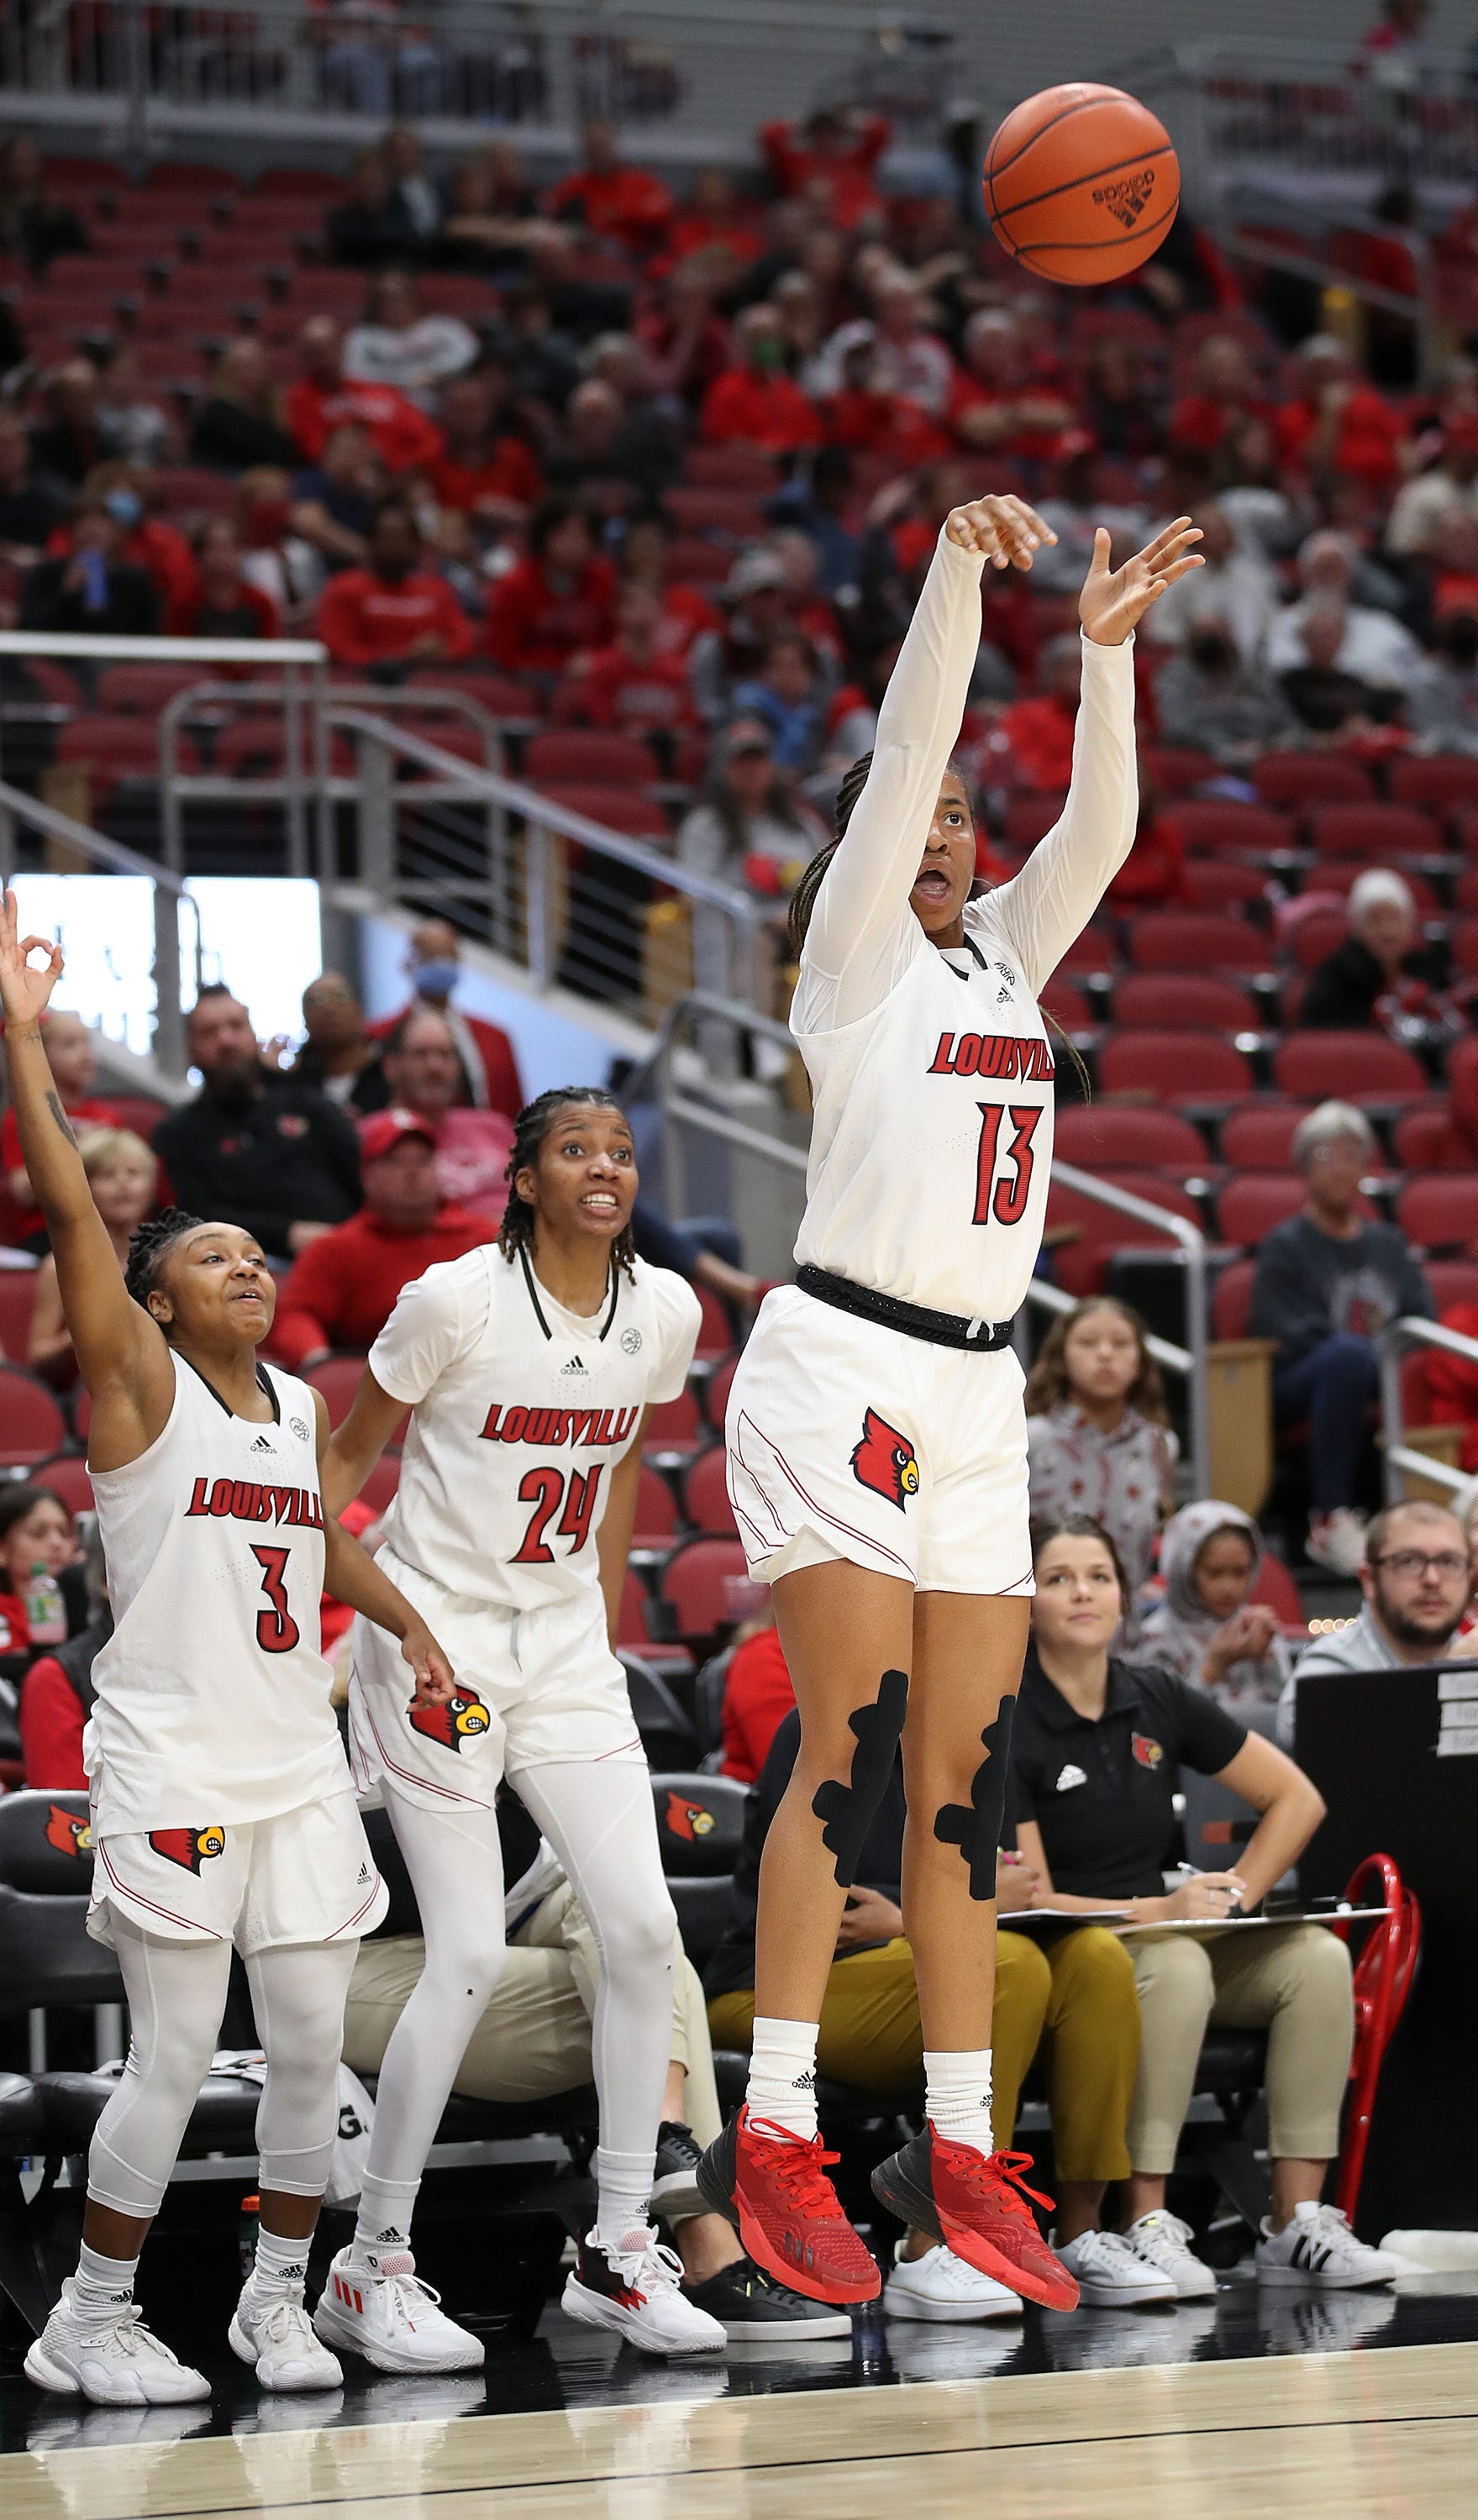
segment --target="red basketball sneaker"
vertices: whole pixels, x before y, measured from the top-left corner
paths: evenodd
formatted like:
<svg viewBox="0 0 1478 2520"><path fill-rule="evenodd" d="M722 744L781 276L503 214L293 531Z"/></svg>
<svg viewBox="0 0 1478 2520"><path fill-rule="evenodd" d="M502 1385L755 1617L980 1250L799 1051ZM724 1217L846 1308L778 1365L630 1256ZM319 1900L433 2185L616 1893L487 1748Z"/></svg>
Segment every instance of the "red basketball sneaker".
<svg viewBox="0 0 1478 2520"><path fill-rule="evenodd" d="M902 2222L944 2242L962 2260L1028 2299L1051 2309L1069 2311L1079 2304L1079 2284L1042 2240L1027 2198L1050 2208L1050 2200L1026 2185L1021 2173L1031 2166L1031 2155L999 2151L987 2157L972 2145L950 2142L931 2127L873 2171L873 2193Z"/></svg>
<svg viewBox="0 0 1478 2520"><path fill-rule="evenodd" d="M825 2168L840 2157L824 2149L820 2136L808 2142L763 2119L755 2123L767 2131L756 2133L746 2104L704 2154L695 2175L706 2203L736 2227L749 2254L767 2273L804 2295L831 2304L874 2300L881 2291L881 2271L842 2210Z"/></svg>

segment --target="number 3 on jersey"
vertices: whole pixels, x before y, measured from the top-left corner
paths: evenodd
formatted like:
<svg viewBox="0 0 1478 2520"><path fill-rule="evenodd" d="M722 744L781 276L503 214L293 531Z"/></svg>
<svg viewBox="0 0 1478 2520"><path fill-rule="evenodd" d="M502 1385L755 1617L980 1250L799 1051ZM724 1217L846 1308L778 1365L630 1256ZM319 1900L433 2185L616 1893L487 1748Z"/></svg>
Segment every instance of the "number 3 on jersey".
<svg viewBox="0 0 1478 2520"><path fill-rule="evenodd" d="M544 1533L563 1500L564 1509L556 1526L556 1536L573 1539L572 1556L583 1549L589 1534L604 1464L598 1464L586 1473L571 1470L567 1484L565 1474L552 1466L535 1467L527 1472L518 1489L519 1500L534 1506L521 1546L511 1563L552 1564L555 1552L545 1544Z"/></svg>
<svg viewBox="0 0 1478 2520"><path fill-rule="evenodd" d="M285 1584L290 1552L285 1548L254 1544L252 1553L262 1569L261 1590L271 1607L258 1613L256 1621L256 1639L261 1650L272 1653L290 1652L300 1642L300 1632L291 1613Z"/></svg>
<svg viewBox="0 0 1478 2520"><path fill-rule="evenodd" d="M993 1221L1007 1227L1020 1221L1027 1206L1035 1159L1032 1141L1042 1111L1039 1105L1007 1106L984 1102L977 1104L983 1118L978 1150L977 1185L973 1223L984 1224ZM1014 1169L996 1176L1001 1120L1007 1116L1014 1132L1003 1161Z"/></svg>

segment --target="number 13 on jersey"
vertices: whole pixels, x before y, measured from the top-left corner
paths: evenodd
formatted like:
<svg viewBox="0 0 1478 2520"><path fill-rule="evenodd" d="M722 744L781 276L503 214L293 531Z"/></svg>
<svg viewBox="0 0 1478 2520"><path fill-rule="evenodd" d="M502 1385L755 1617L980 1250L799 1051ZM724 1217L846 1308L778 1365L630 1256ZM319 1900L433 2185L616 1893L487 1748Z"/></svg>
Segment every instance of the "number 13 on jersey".
<svg viewBox="0 0 1478 2520"><path fill-rule="evenodd" d="M1040 1105L1002 1105L981 1102L982 1124L978 1149L976 1196L972 1222L979 1225L993 1221L1007 1227L1019 1223L1027 1207L1035 1160L1032 1141L1042 1114ZM1002 1120L1007 1121L1013 1133L1002 1156L1000 1146Z"/></svg>

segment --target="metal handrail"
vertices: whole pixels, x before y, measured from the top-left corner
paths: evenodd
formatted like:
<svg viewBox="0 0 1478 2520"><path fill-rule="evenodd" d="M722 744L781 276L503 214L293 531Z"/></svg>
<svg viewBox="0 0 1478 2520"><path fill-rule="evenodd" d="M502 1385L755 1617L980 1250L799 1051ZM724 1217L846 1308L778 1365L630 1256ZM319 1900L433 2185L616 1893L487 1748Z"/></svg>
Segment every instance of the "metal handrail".
<svg viewBox="0 0 1478 2520"><path fill-rule="evenodd" d="M195 975L197 996L203 975L203 941L199 907L183 877L6 783L0 781L0 877L8 883L14 871L13 825L16 820L77 850L111 873L146 878L154 887L156 1005L154 1046L157 1059L169 1075L181 1075L186 1065L185 1020L181 1007L178 906L188 905L195 927Z"/></svg>
<svg viewBox="0 0 1478 2520"><path fill-rule="evenodd" d="M1406 1316L1386 1325L1378 1339L1384 1464L1384 1492L1386 1505L1398 1504L1405 1496L1407 1474L1422 1477L1455 1494L1469 1487L1473 1475L1405 1445L1401 1367L1405 1351L1411 1346L1431 1346L1478 1366L1478 1341L1423 1317Z"/></svg>
<svg viewBox="0 0 1478 2520"><path fill-rule="evenodd" d="M0 632L0 656L36 654L112 661L275 664L313 667L327 664L327 651L319 641L290 640L187 639L181 637L52 632L19 630Z"/></svg>

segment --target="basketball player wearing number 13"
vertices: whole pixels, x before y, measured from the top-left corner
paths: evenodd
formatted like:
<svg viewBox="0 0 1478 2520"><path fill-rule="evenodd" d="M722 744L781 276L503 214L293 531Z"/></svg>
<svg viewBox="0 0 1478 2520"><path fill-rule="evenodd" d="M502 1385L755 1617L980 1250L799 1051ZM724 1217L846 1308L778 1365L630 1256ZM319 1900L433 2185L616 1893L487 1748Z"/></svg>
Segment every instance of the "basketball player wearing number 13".
<svg viewBox="0 0 1478 2520"><path fill-rule="evenodd" d="M753 1573L768 1581L803 1724L796 1770L765 1842L760 1888L754 2041L747 2100L698 2173L707 2201L737 2224L751 2257L792 2287L834 2303L875 2297L881 2276L826 2179L813 2096L817 2021L848 1889L901 1738L907 1804L901 1904L918 1978L929 2125L873 2176L877 2195L901 2220L1032 2300L1068 2309L1078 2287L1040 2238L1020 2180L1024 2156L993 2153L990 2114L995 1875L1010 1723L1025 1649L1032 1586L1023 1381L1008 1336L1039 1256L1051 1154L1053 1060L1037 995L1131 850L1136 818L1132 632L1151 603L1199 561L1183 518L1115 571L1102 529L1082 596L1083 680L1072 787L1060 821L1011 881L972 900L975 844L966 788L948 765L980 642L983 566L1027 567L1050 529L1017 498L987 496L947 517L880 714L876 749L842 781L835 842L807 870L791 906L800 975L790 1018L812 1085L814 1112L797 1284L767 1295L733 1383L726 1421L729 1491Z"/></svg>

